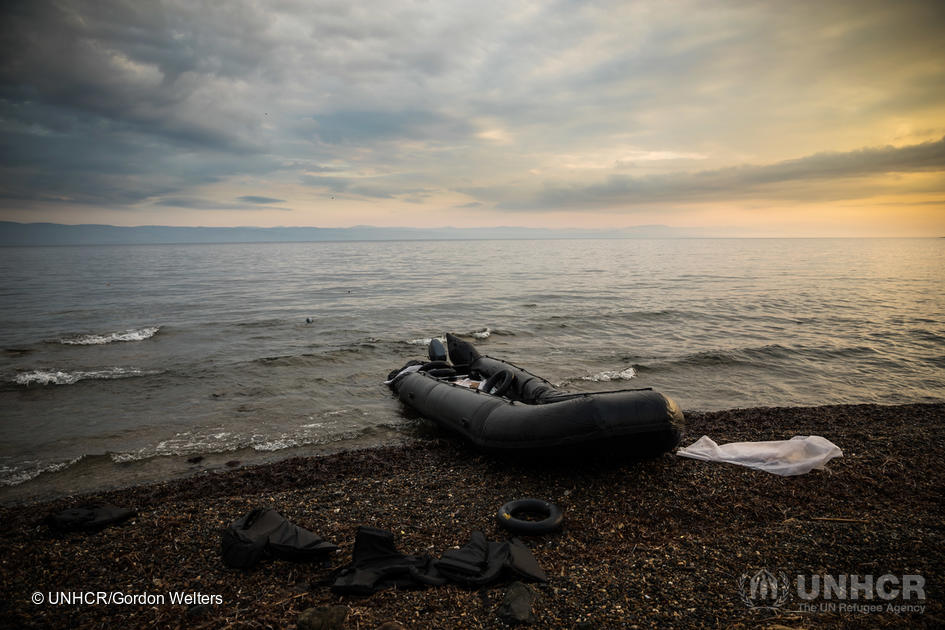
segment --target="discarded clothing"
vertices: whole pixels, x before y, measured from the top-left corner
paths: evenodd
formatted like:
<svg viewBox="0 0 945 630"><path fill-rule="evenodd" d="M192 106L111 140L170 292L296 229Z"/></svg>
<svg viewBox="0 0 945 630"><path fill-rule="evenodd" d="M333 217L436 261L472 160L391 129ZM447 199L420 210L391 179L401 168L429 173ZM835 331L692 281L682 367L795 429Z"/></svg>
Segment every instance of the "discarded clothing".
<svg viewBox="0 0 945 630"><path fill-rule="evenodd" d="M427 555L410 556L400 553L394 545L392 532L363 526L358 528L351 564L336 572L336 578L331 588L335 593L345 595L369 595L386 587L415 588L431 585L441 585L449 581L466 585L484 585L509 576L534 581L547 581L547 576L535 560L529 549L519 542L489 542L481 532L473 532L470 540L464 548L447 550L438 561Z"/></svg>
<svg viewBox="0 0 945 630"><path fill-rule="evenodd" d="M331 553L337 550L337 546L320 538L311 532L291 523L273 509L265 508L257 508L237 520L222 534L222 555L224 563L231 568L250 568L264 558L274 558L297 562L307 562L323 560Z"/></svg>
<svg viewBox="0 0 945 630"><path fill-rule="evenodd" d="M546 582L548 578L527 547L517 540L509 542L491 542L486 540L483 533L477 531L472 533L470 541L463 548L447 550L435 564L441 575L454 582L469 585L479 585L491 583L510 574L519 579Z"/></svg>
<svg viewBox="0 0 945 630"><path fill-rule="evenodd" d="M432 558L426 555L413 556L400 553L395 547L392 532L370 527L360 526L357 531L351 564L338 570L336 579L331 587L333 592L344 595L369 595L384 588L393 586L404 588L443 584L446 580L439 576L433 564Z"/></svg>
<svg viewBox="0 0 945 630"><path fill-rule="evenodd" d="M754 442L740 442L718 445L707 436L703 436L690 446L678 450L677 455L705 461L717 461L735 464L757 469L784 476L805 474L814 469L822 469L829 460L835 457L842 457L841 449L825 438L818 436L795 436L789 440Z"/></svg>
<svg viewBox="0 0 945 630"><path fill-rule="evenodd" d="M45 521L51 528L61 531L98 531L112 524L118 523L136 515L136 511L119 507L106 503L97 503L68 509L48 516Z"/></svg>

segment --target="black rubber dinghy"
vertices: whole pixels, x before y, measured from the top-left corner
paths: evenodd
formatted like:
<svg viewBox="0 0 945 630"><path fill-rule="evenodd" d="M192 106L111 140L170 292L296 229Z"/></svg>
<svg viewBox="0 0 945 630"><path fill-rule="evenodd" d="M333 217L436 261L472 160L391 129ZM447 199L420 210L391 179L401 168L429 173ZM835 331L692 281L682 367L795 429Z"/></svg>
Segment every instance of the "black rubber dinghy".
<svg viewBox="0 0 945 630"><path fill-rule="evenodd" d="M654 456L673 449L679 443L684 418L680 409L670 398L649 388L587 393L570 393L558 390L551 383L508 362L482 355L469 343L447 334L450 363L442 360L441 343L430 344L431 361L414 361L390 374L387 383L404 403L423 416L481 448L508 453L592 453L607 451L639 458Z"/></svg>

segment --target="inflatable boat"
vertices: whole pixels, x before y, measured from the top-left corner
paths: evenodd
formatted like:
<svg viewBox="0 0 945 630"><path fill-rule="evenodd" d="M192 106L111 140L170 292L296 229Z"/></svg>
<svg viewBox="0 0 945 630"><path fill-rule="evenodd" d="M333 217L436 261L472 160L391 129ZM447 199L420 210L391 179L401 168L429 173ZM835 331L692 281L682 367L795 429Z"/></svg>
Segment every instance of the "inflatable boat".
<svg viewBox="0 0 945 630"><path fill-rule="evenodd" d="M562 392L547 381L508 362L480 354L471 344L448 333L446 337L448 351L438 339L431 340L428 361L412 361L402 368L391 372L386 382L403 403L421 415L483 449L509 453L561 453L614 451L637 458L654 456L673 449L679 442L684 418L680 409L670 398L649 388L587 393Z"/></svg>

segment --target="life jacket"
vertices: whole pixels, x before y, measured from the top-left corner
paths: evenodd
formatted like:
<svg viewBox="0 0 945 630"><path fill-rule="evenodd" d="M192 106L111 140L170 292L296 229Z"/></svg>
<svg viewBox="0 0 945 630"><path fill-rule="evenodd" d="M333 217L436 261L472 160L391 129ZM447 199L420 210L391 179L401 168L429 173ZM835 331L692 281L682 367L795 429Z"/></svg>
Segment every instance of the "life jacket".
<svg viewBox="0 0 945 630"><path fill-rule="evenodd" d="M334 593L345 595L369 595L386 587L415 588L427 585L440 585L446 581L437 574L431 557L426 555L404 555L395 548L392 532L360 525L357 530L351 563L335 572L336 578L331 588Z"/></svg>
<svg viewBox="0 0 945 630"><path fill-rule="evenodd" d="M96 503L68 509L46 517L45 521L50 528L61 531L98 531L112 524L118 523L136 515L135 510L118 507L107 503Z"/></svg>
<svg viewBox="0 0 945 630"><path fill-rule="evenodd" d="M309 562L323 560L331 553L337 550L337 546L324 540L311 532L291 523L273 509L265 508L257 508L235 521L222 534L222 555L224 563L231 568L250 568L264 558L274 558L297 562Z"/></svg>
<svg viewBox="0 0 945 630"><path fill-rule="evenodd" d="M547 577L530 552L520 541L489 542L481 532L473 532L469 542L464 547L446 551L437 561L426 555L404 555L395 548L392 532L361 525L357 531L351 564L336 571L332 591L342 595L369 595L386 587L417 588L429 585L442 585L448 581L465 585L484 585L507 577L535 581L547 581Z"/></svg>
<svg viewBox="0 0 945 630"><path fill-rule="evenodd" d="M470 585L481 585L490 583L511 575L518 579L546 582L547 576L526 546L516 539L503 542L488 542L483 533L476 531L471 534L470 540L463 548L447 550L435 564L439 573L450 581Z"/></svg>

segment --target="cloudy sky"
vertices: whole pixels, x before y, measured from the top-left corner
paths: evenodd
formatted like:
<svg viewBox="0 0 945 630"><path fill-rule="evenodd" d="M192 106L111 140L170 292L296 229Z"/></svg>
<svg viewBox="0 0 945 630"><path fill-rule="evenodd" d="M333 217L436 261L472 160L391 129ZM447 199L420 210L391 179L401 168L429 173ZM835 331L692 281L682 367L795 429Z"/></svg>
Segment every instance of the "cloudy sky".
<svg viewBox="0 0 945 630"><path fill-rule="evenodd" d="M500 225L607 228L651 224L705 228L707 233L747 235L945 235L945 3L889 1L680 2L444 2L287 0L257 1L3 1L0 32L0 220L129 225L481 226Z"/></svg>

